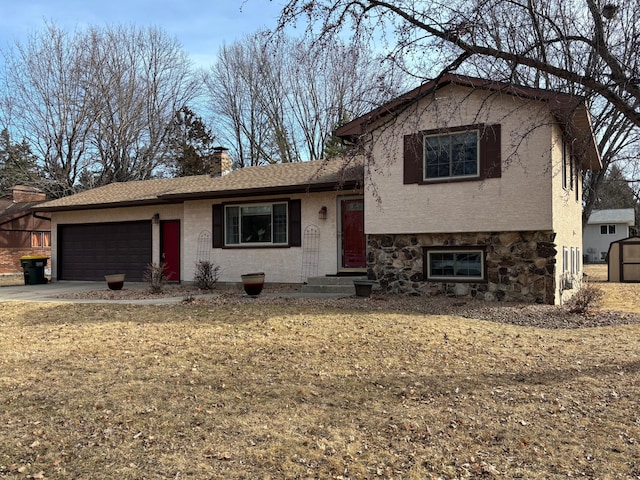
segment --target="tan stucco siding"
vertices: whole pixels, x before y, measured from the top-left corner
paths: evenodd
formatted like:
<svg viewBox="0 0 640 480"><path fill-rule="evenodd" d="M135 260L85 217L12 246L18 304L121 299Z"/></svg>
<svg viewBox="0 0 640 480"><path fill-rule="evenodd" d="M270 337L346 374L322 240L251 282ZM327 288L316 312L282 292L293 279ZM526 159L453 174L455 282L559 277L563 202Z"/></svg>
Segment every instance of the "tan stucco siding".
<svg viewBox="0 0 640 480"><path fill-rule="evenodd" d="M209 259L221 268L220 282L239 282L241 274L258 271L267 273L266 281L280 283L299 283L302 279L305 245L304 230L311 225L317 226L319 230L317 264L315 272L319 276L336 273L338 262L338 237L337 230L338 198L359 193L346 190L338 195L334 192L232 199L232 203L271 201L282 199L301 199L301 216L303 245L299 247L284 248L213 248L210 241L204 255L209 255ZM199 250L198 240L202 232L212 233L212 204L225 202L218 200L198 200L175 205L119 208L61 212L53 212L52 217L52 243L54 247L52 255L52 272L57 272L57 260L55 252L58 225L149 220L158 212L161 220L181 220L181 258L180 280L188 282L193 281ZM158 263L160 256L160 226L152 224L152 260ZM318 213L322 206L327 206L327 219L319 219Z"/></svg>
<svg viewBox="0 0 640 480"><path fill-rule="evenodd" d="M198 238L203 230L212 231L212 204L223 203L274 201L281 199L301 199L302 247L264 248L240 247L236 248L209 248L210 261L221 267L219 282L239 282L242 274L257 272L266 272L265 281L277 283L298 283L302 282L303 264L305 254L305 229L311 225L317 226L320 234L318 241L319 248L316 275L336 274L338 255L337 232L337 200L335 192L285 196L271 196L260 198L238 198L231 201L194 201L185 203L184 242L184 250L186 254L184 261L185 280L190 281L194 278ZM327 206L327 219L319 219L318 212L322 206Z"/></svg>
<svg viewBox="0 0 640 480"><path fill-rule="evenodd" d="M437 101L429 97L405 112L393 124L380 127L372 136L372 161L365 180L369 184L366 201L366 234L425 232L440 233L444 232L550 230L552 226L551 183L551 127L553 120L544 104L503 95L470 90L462 87L448 87L437 91ZM436 128L466 126L480 123L501 125L501 137L502 177L479 181L469 181L422 185L403 185L403 135Z"/></svg>
<svg viewBox="0 0 640 480"><path fill-rule="evenodd" d="M555 244L558 251L556 269L556 303L563 301L570 297L580 285L582 274L582 223L582 177L580 173L574 175L573 186L570 178L567 178L567 186L563 185L562 133L559 127L555 126L553 132L553 173L552 178L553 198L553 230L555 234ZM573 282L562 282L562 275L573 272ZM564 265L564 248L567 248L567 258L569 265ZM570 284L574 288L567 288ZM573 168L579 168L575 164Z"/></svg>

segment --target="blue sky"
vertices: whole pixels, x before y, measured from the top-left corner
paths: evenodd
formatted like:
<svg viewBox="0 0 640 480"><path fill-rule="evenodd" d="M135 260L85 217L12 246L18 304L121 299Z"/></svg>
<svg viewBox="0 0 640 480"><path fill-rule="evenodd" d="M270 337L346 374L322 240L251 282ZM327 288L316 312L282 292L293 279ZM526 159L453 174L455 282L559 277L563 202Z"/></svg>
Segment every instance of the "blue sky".
<svg viewBox="0 0 640 480"><path fill-rule="evenodd" d="M230 43L262 28L273 28L284 0L84 0L0 0L0 48L10 47L15 40L24 41L30 33L41 29L46 20L65 30L70 31L92 25L116 24L160 27L169 35L177 38L196 65L205 66L212 64L221 45L225 42Z"/></svg>

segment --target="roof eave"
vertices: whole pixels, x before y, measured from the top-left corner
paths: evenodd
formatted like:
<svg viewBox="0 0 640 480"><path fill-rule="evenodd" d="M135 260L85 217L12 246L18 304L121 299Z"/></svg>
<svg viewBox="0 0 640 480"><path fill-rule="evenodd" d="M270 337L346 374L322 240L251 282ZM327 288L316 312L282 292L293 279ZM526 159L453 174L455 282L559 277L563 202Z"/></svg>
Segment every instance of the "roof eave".
<svg viewBox="0 0 640 480"><path fill-rule="evenodd" d="M359 180L346 180L342 182L329 182L304 185L278 186L262 188L252 188L218 191L197 192L168 194L163 194L154 199L127 201L99 203L79 205L68 205L45 207L33 209L42 212L56 212L80 210L89 210L143 206L174 204L183 202L187 200L210 199L240 197L252 197L268 195L347 190L352 190L358 188Z"/></svg>
<svg viewBox="0 0 640 480"><path fill-rule="evenodd" d="M160 205L174 203L181 203L179 202L173 202L158 198L154 199L142 200L111 202L89 204L67 205L34 208L34 211L46 212L72 211L77 210L88 210L112 208L143 206Z"/></svg>
<svg viewBox="0 0 640 480"><path fill-rule="evenodd" d="M584 104L580 104L576 109L568 125L570 133L579 143L578 147L583 161L583 170L587 170L597 171L603 168L598 146L593 130L590 113Z"/></svg>
<svg viewBox="0 0 640 480"><path fill-rule="evenodd" d="M357 189L359 182L355 180L347 180L343 182L332 182L284 186L262 187L219 191L197 192L166 194L158 197L162 199L183 200L213 199L239 197L252 197L269 195L332 191Z"/></svg>

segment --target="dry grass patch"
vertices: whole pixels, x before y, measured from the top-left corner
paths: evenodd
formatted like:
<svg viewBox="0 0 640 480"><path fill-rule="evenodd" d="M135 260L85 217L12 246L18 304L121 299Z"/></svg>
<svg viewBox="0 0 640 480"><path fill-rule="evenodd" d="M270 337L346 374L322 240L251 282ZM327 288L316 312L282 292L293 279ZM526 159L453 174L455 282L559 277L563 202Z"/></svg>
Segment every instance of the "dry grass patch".
<svg viewBox="0 0 640 480"><path fill-rule="evenodd" d="M640 475L640 415L636 407L640 392L640 324L569 330L553 330L387 309L339 309L320 304L245 304L149 306L0 303L0 477L14 478L134 479L143 478L387 478L410 479L441 478L636 478Z"/></svg>
<svg viewBox="0 0 640 480"><path fill-rule="evenodd" d="M595 265L585 265L585 271L587 275L588 282L593 283L605 293L599 307L603 309L634 313L640 313L640 283L611 283L607 281L607 264L597 264Z"/></svg>

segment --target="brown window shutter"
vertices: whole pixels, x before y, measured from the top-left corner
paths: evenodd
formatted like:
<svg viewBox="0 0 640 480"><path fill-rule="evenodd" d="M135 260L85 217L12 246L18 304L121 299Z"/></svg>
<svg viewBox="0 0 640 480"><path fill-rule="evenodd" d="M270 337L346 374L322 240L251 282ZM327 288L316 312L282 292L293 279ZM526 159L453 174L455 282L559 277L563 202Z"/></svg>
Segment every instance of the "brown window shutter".
<svg viewBox="0 0 640 480"><path fill-rule="evenodd" d="M480 132L481 136L480 141L480 156L481 178L501 178L501 126L498 124L481 126Z"/></svg>
<svg viewBox="0 0 640 480"><path fill-rule="evenodd" d="M296 247L301 246L302 242L302 237L301 233L302 228L301 223L301 200L289 200L289 246Z"/></svg>
<svg viewBox="0 0 640 480"><path fill-rule="evenodd" d="M212 206L212 228L213 232L212 236L213 244L213 248L222 248L224 244L223 240L224 236L223 221L224 208L222 204L216 204Z"/></svg>
<svg viewBox="0 0 640 480"><path fill-rule="evenodd" d="M409 184L418 183L423 180L423 159L424 155L423 150L423 133L417 133L415 134L404 136L404 165L403 184Z"/></svg>

